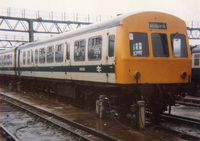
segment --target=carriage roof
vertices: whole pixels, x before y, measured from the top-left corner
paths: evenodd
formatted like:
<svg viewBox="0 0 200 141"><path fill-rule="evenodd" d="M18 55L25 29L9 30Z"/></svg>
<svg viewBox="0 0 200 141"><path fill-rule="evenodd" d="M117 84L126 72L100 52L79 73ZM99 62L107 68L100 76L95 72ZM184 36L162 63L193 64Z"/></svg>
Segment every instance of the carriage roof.
<svg viewBox="0 0 200 141"><path fill-rule="evenodd" d="M120 21L129 16L135 14L139 13L138 11L137 13L125 14L119 16L112 19L106 21L93 24L74 30L63 33L62 33L58 35L53 36L46 39L41 40L29 43L25 45L19 47L19 49L25 48L32 47L36 46L40 44L45 44L50 42L54 42L60 40L61 40L72 37L82 34L90 32L97 30L103 29L116 26L121 23L120 22Z"/></svg>

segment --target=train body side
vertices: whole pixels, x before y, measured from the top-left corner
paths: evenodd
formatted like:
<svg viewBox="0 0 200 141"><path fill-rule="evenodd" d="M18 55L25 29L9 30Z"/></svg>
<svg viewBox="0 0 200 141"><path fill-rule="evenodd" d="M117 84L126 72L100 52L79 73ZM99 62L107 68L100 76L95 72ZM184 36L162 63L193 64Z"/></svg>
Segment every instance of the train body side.
<svg viewBox="0 0 200 141"><path fill-rule="evenodd" d="M19 59L18 60L18 66L17 73L20 77L35 78L45 78L50 80L54 79L61 80L65 80L72 81L70 80L81 81L87 81L105 83L115 83L115 56L109 57L108 54L108 45L109 35L116 35L116 26L111 28L106 28L102 30L99 30L76 36L69 37L65 39L59 39L53 42L47 42L32 47L20 48L18 50ZM40 58L38 55L38 63L35 62L36 57L35 53L37 49L40 55L40 48L45 48L45 58L47 58L47 48L53 45L54 53L56 52L56 46L62 44L63 46L63 61L57 63L55 56L53 60L50 64L45 59L44 63L40 63ZM89 60L88 55L89 51L88 50L88 43L89 39L95 37L101 37L102 41L101 54L101 59L93 60ZM74 46L76 41L84 41L86 46L85 49L85 59L81 61L74 60ZM30 52L32 59L29 63L24 59L24 55L27 58L27 52ZM70 57L68 60L67 53L67 46L70 46ZM23 54L25 51L26 55Z"/></svg>
<svg viewBox="0 0 200 141"><path fill-rule="evenodd" d="M16 72L12 71L2 71L2 73L12 73L12 75L16 74L20 77L39 78L55 79L70 80L85 81L105 83L116 84L134 84L138 83L143 84L147 83L156 84L185 83L190 82L191 68L191 56L189 52L189 44L188 42L186 26L184 22L178 18L167 14L155 12L145 12L143 13L135 14L119 19L107 27L101 28L97 28L94 30L89 30L82 32L78 32L74 37L69 34L57 37L59 38L49 39L35 44L33 43L17 48L15 60L13 60L13 68L16 67ZM130 40L134 40L134 33L145 33L147 37L148 49L148 55L144 57L135 57L131 56ZM169 56L165 57L155 57L154 55L151 38L152 34L165 34L167 38L168 49L169 51ZM39 63L40 58L39 57L40 49L44 47L45 51L44 56L47 58L47 48L53 45L54 53L56 52L55 47L60 44L63 44L63 62L56 62L55 57L52 63L47 63L46 59L43 63ZM171 38L172 34L184 35L187 49L187 57L174 57L173 52ZM101 37L102 39L101 58L97 60L89 60L88 55L88 40L93 37ZM74 60L74 46L76 41L80 41L85 40L85 59L82 61L78 61ZM108 42L110 34L115 36L115 51L114 56L110 57L109 56ZM149 24L152 23L166 23L166 29L150 29ZM68 60L66 55L67 49L67 44L70 44L70 57ZM135 77L138 71L141 75L137 82ZM36 58L36 49L38 52L38 63L35 62ZM183 78L182 76L185 72L187 76ZM11 66L5 69L9 70ZM27 57L29 52L30 57Z"/></svg>

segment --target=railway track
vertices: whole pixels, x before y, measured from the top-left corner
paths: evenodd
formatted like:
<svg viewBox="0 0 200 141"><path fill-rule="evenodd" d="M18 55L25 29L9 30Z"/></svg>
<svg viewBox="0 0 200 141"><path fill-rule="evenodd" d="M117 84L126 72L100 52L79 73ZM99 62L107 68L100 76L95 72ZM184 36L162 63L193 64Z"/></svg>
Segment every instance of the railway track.
<svg viewBox="0 0 200 141"><path fill-rule="evenodd" d="M178 104L189 106L200 107L200 100L190 99L185 99L181 101L178 101Z"/></svg>
<svg viewBox="0 0 200 141"><path fill-rule="evenodd" d="M12 101L15 103L19 103L16 105L23 105L23 107L28 107L32 109L33 109L37 109L35 110L40 112L38 113L42 113L44 114L48 116L46 117L54 117L51 119L57 119L62 122L71 125L77 129L80 130L82 130L88 133L87 134L86 136L93 136L99 138L99 140L119 140L109 136L107 136L107 134L102 133L93 129L86 127L81 124L77 123L65 118L59 116L41 109L36 107L32 105L30 107L29 103L24 102L17 99L15 99L12 97L7 96L6 94L0 93L1 97L1 99L9 99L7 100ZM154 125L152 126L156 128L154 130L152 127L153 131L149 130L147 126L147 128L145 131L139 132L147 136L159 139L163 139L162 135L157 134L159 130L159 133L162 132L170 135L171 133L171 136L174 136L178 138L186 139L196 141L200 140L200 138L190 135L186 134L188 133L177 132L170 129L168 129L162 126L156 126ZM164 117L163 115L163 119L167 120L171 122L171 119L169 118L167 118L167 114L166 113ZM196 125L197 120L196 122L195 120L193 124ZM132 129L130 128L127 124L127 128L128 128ZM184 123L186 122L182 120L183 124ZM189 120L188 118L187 120ZM54 126L53 124L52 126Z"/></svg>
<svg viewBox="0 0 200 141"><path fill-rule="evenodd" d="M187 117L180 116L174 115L164 113L160 115L163 121L163 118L166 123L166 124L160 124L163 126L159 126L158 129L165 130L173 133L178 135L181 138L188 140L196 141L200 141L200 135L199 129L200 131L200 121L199 119L195 119ZM191 130L194 130L194 132L199 132L199 133L189 133L193 131ZM182 130L183 128L184 130L184 131ZM186 127L188 128L185 128Z"/></svg>
<svg viewBox="0 0 200 141"><path fill-rule="evenodd" d="M1 137L0 135L0 137L1 141L19 141L14 135L7 130L4 126L0 124Z"/></svg>
<svg viewBox="0 0 200 141"><path fill-rule="evenodd" d="M81 135L76 133L71 130L56 123L51 121L44 117L25 108L21 106L17 105L12 102L5 100L1 100L1 102L8 104L9 104L9 106L13 107L18 110L16 111L23 112L17 115L16 114L16 118L20 116L21 118L24 112L27 114L31 116L29 117L26 115L24 119L23 120L26 118L30 118L29 119L32 117L34 118L34 120L30 119L32 120L27 121L27 124L24 124L24 121L22 124L18 125L17 129L15 131L13 136L16 136L18 139L17 135L17 131L22 129L24 128L28 128L28 126L41 123L45 123L45 125L48 125L44 128L48 129L49 127L54 128L54 129L59 131L60 133L65 134L68 136L66 137L76 141L76 140L87 141L91 140ZM40 129L39 127L38 130L36 132L43 132L41 127ZM43 138L43 136L38 136L38 140L40 140L40 137ZM15 124L12 120L9 124ZM7 111L7 113L12 112L14 111L12 109L11 111ZM9 114L9 116L13 116L13 114ZM21 138L27 138L22 136ZM43 125L41 124L41 126L45 126ZM8 109L8 108L9 107L5 108ZM4 122L4 121L5 120L1 121ZM2 104L1 105L2 107ZM7 125L7 122L6 123ZM33 124L30 124L31 123ZM20 126L22 127L19 127ZM41 131L40 130L41 129Z"/></svg>
<svg viewBox="0 0 200 141"><path fill-rule="evenodd" d="M186 117L175 115L163 113L164 114L160 114L162 115L160 116L166 120L172 120L177 122L182 123L193 125L200 127L200 120L199 119L195 119L187 117Z"/></svg>
<svg viewBox="0 0 200 141"><path fill-rule="evenodd" d="M57 115L46 111L38 108L34 106L19 100L9 97L2 93L0 93L1 97L1 101L8 103L13 106L18 108L26 112L27 112L33 116L38 120L45 122L43 123L48 123L51 127L55 127L60 130L62 130L68 134L72 135L79 140L87 141L90 140L94 140L92 139L85 137L86 136L93 137L91 138L96 138L95 140L103 140L116 141L119 139L116 139L110 136L85 126L70 120L59 116ZM54 121L56 119L73 127L74 128L76 128L73 130L82 130L86 135L82 136L84 135L77 134L77 133L62 126L44 117L39 114L32 111L34 109L40 113L47 115L47 117L53 117ZM32 110L28 110L28 109L32 109ZM16 103L18 104L15 104Z"/></svg>

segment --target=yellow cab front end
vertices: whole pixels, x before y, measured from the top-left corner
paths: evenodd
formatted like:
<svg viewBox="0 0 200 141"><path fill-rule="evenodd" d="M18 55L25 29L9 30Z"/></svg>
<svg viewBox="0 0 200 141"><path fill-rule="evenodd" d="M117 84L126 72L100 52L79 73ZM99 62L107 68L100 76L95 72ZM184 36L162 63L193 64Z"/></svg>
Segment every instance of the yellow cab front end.
<svg viewBox="0 0 200 141"><path fill-rule="evenodd" d="M120 26L119 24L117 29L116 50L116 66L115 70L116 74L116 84L145 84L147 83L152 84L169 84L186 83L190 82L191 76L191 57L188 40L186 27L185 22L178 18L174 16L158 12L145 12L129 16L120 22Z"/></svg>

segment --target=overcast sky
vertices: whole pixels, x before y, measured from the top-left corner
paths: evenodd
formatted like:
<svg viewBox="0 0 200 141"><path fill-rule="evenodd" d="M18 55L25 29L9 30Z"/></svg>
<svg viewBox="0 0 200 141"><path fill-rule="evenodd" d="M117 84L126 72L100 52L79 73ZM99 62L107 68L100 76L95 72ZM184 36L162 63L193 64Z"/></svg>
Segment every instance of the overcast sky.
<svg viewBox="0 0 200 141"><path fill-rule="evenodd" d="M3 7L9 7L26 9L41 10L47 11L62 12L70 13L87 14L105 15L110 16L117 15L115 14L128 13L138 11L158 11L167 13L172 14L186 21L187 22L193 21L198 22L200 23L200 0L0 0L0 8ZM199 43L200 45L200 41L199 39Z"/></svg>
<svg viewBox="0 0 200 141"><path fill-rule="evenodd" d="M92 14L115 15L121 13L127 13L137 11L160 11L172 14L177 16L185 20L186 21L196 20L200 20L200 15L199 17L200 9L200 0L0 0L0 6L7 7L23 8L28 9L44 10L51 11L59 11L72 13L91 14Z"/></svg>

